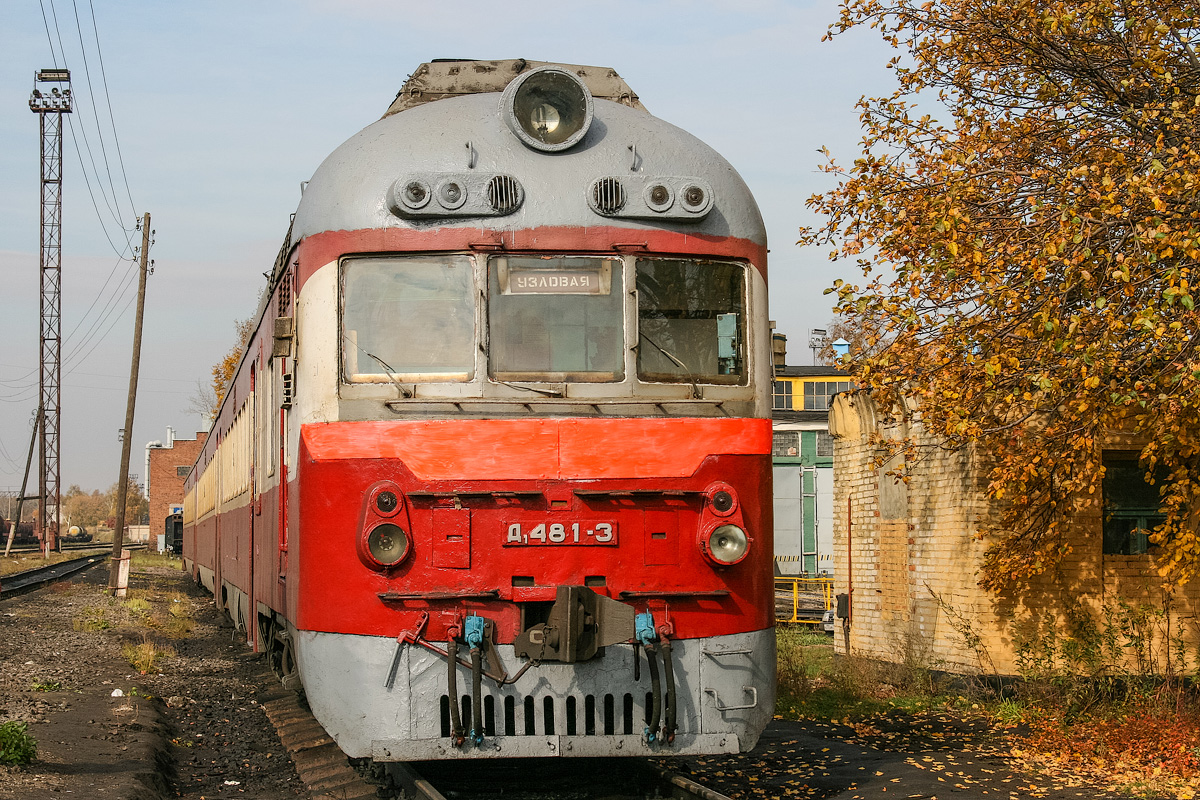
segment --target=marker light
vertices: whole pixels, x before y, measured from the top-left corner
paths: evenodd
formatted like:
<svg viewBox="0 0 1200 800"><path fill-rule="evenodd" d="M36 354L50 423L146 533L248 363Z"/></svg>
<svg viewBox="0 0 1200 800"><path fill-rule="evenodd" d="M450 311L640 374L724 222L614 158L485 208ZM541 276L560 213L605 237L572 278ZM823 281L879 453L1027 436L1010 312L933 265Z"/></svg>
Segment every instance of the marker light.
<svg viewBox="0 0 1200 800"><path fill-rule="evenodd" d="M744 530L734 525L727 524L716 527L710 534L707 543L706 551L712 559L721 564L733 564L745 557L748 547L748 539Z"/></svg>
<svg viewBox="0 0 1200 800"><path fill-rule="evenodd" d="M397 509L399 502L397 495L393 491L387 490L376 496L376 506L379 511L384 514L389 514Z"/></svg>
<svg viewBox="0 0 1200 800"><path fill-rule="evenodd" d="M367 539L367 550L372 560L382 567L388 567L393 566L403 560L408 551L408 537L405 531L397 525L390 523L383 523L372 529Z"/></svg>
<svg viewBox="0 0 1200 800"><path fill-rule="evenodd" d="M530 70L511 81L502 94L501 111L510 129L528 146L546 152L554 152L568 149L582 139L589 129L593 116L593 99L580 78L562 67L550 65Z"/></svg>

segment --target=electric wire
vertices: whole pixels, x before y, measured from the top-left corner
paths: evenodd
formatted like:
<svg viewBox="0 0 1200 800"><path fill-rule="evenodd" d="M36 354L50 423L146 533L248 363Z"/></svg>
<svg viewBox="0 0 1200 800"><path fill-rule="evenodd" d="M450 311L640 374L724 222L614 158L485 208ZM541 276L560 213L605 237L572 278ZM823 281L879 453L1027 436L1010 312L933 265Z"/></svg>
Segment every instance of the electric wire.
<svg viewBox="0 0 1200 800"><path fill-rule="evenodd" d="M63 339L63 346L69 348L74 348L76 343L75 334L88 317L97 303L104 297L112 278L116 273L116 269L121 263L126 263L125 259L119 259L110 272L99 292L94 293L92 301L88 308L75 324L71 331ZM37 375L39 370L35 367L13 378L0 379L0 386L13 390L24 389L37 384L29 379ZM98 325L103 323L107 318L104 312L111 308L111 298L105 305L100 317L83 334L85 341L90 332ZM126 275L123 279L126 291L130 290L127 270Z"/></svg>
<svg viewBox="0 0 1200 800"><path fill-rule="evenodd" d="M64 346L67 351L61 362L65 369L73 360L76 364L68 369L68 375L82 362L75 358L76 354L90 343L99 327L105 324L113 313L113 307L120 299L130 297L133 282L131 273L136 266L136 262L127 262L122 259L117 262L101 289L95 296L88 309L63 340ZM97 316L79 338L74 337L76 333L100 300L104 297L116 269L121 263L129 263L126 271L118 285L107 299ZM18 391L26 389L37 384L29 379L37 375L39 370L34 368L14 378L0 379L0 385L8 389Z"/></svg>
<svg viewBox="0 0 1200 800"><path fill-rule="evenodd" d="M120 229L125 233L126 245L125 249L118 249L111 236L95 198L86 167L83 162L82 154L76 138L74 124L68 116L68 127L72 140L75 144L75 150L81 169L92 205L101 224L101 228L110 246L119 257L124 258L126 252L133 247L129 231L124 228ZM84 139L85 148L91 159L91 151L82 129L80 132ZM108 205L108 200L107 196L101 191L102 196ZM101 183L97 173L97 185ZM109 213L114 212L109 204ZM95 170L95 164L93 159L93 170Z"/></svg>
<svg viewBox="0 0 1200 800"><path fill-rule="evenodd" d="M120 222L119 214L113 207L109 194L115 199L116 191L109 178L109 192L104 191L104 180L96 164L90 141L87 136L86 125L82 121L77 139L72 117L68 114L68 125L92 204L105 236L115 253L120 257L124 257L125 250L132 250L133 246L131 239L132 231ZM54 0L49 0L50 18L46 17L45 0L39 0L48 39L50 43L52 60L57 68L61 59L63 69L68 66ZM92 166L92 173L110 214L124 235L126 247L120 250L113 242L113 237L109 230L109 224L95 199L94 193L79 145L80 137ZM87 78L89 99L96 122L97 132L100 132L95 102L91 95L90 73L87 67L86 52L80 31L80 40ZM84 110L84 105L76 103L81 115ZM59 53L55 53L54 43L57 38ZM49 28L53 19L53 35ZM101 132L101 146L103 153L103 136ZM76 12L77 27L79 27L78 16Z"/></svg>
<svg viewBox="0 0 1200 800"><path fill-rule="evenodd" d="M131 294L129 298L118 314L114 315L112 321L104 332L92 345L92 346L83 356L76 360L76 365L84 363L91 354L104 340L117 322L121 320L136 298L136 294ZM67 375L71 374L69 369Z"/></svg>
<svg viewBox="0 0 1200 800"><path fill-rule="evenodd" d="M91 343L91 347L81 356L76 357L82 348L89 344L86 340L61 362L64 378L73 374L76 368L86 362L91 353L104 341L117 322L122 319L136 298L136 294L131 294L118 312L106 314L105 319L111 317L111 321L101 334ZM18 390L15 394L5 395L0 395L0 402L13 403L25 402L33 398L38 392L39 387L35 384L26 389ZM74 360L74 366L67 368L67 362ZM119 295L114 295L114 299L119 299Z"/></svg>
<svg viewBox="0 0 1200 800"><path fill-rule="evenodd" d="M71 6L76 18L76 31L79 36L79 52L83 57L83 70L84 78L88 84L88 100L91 104L92 120L96 125L96 136L100 141L100 153L101 159L104 163L104 172L108 177L108 188L113 194L113 205L120 207L120 202L116 197L116 187L113 183L113 168L108 165L108 149L104 144L104 135L100 128L100 110L96 105L96 93L91 84L91 67L88 63L88 49L83 42L83 23L79 23L79 5L77 0L71 0ZM125 225L121 223L120 213L114 213L115 222L124 230ZM130 211L132 216L137 216L137 210L130 201ZM95 23L95 16L92 16L92 23ZM97 35L97 47L100 40ZM112 112L111 106L108 112Z"/></svg>
<svg viewBox="0 0 1200 800"><path fill-rule="evenodd" d="M72 348L64 357L63 365L69 373L86 361L86 356L78 357L79 353L91 343L88 355L94 350L96 345L103 341L117 320L123 316L124 312L136 297L136 292L131 291L136 275L132 274L138 265L132 263L124 279L123 291L113 293L103 313L89 328L80 341L73 343ZM110 319L112 320L102 335L97 336L99 329ZM122 298L125 302L120 311L112 311Z"/></svg>
<svg viewBox="0 0 1200 800"><path fill-rule="evenodd" d="M136 218L136 206L133 201L130 189L114 118L100 42L92 0L88 0L93 24L93 31L101 73L110 122L112 128L114 145L117 153L119 168L121 172L126 191L127 198Z"/></svg>
<svg viewBox="0 0 1200 800"><path fill-rule="evenodd" d="M100 121L77 1L71 0L84 67L87 99L90 106L105 170L99 170L87 132L86 113L81 114L79 131L75 128L72 116L68 115L68 128L92 206L107 241L117 258L100 291L95 294L90 305L63 340L67 351L60 365L68 375L81 366L107 336L131 304L133 299L130 273L135 265L136 248L131 238L136 226L127 227L121 223L122 212ZM89 9L105 98L118 165L131 211L136 212L119 143L93 3L89 0ZM67 68L67 56L54 0L49 0L50 14L46 13L46 0L38 0L54 67ZM20 402L28 398L29 392L38 386L34 382L22 383L40 372L40 367L23 375L0 380L0 385L10 390L8 394L0 396L0 402ZM109 214L122 232L116 238L95 195L99 191ZM123 262L130 265L110 293L106 295ZM75 91L76 111L86 112L87 107L78 101L80 92ZM91 166L90 172L82 156L85 149ZM79 337L75 335L84 325L88 325ZM91 316L99 303L101 309ZM123 237L124 247L118 246Z"/></svg>
<svg viewBox="0 0 1200 800"><path fill-rule="evenodd" d="M108 159L103 133L100 126L100 118L90 74L90 67L86 51L76 0L72 0L72 4L76 23L76 28L81 50L81 57L84 67L84 75L87 86L87 100L91 104L93 121L95 126L107 178L107 186L112 195L112 204L110 210L118 226L129 233L120 219L121 214L117 209L120 204L116 194L116 188L113 183L111 169ZM136 217L136 208L130 208L131 215ZM93 166L99 179L98 171L93 157ZM104 195L107 205L108 196ZM89 148L89 157L91 152Z"/></svg>

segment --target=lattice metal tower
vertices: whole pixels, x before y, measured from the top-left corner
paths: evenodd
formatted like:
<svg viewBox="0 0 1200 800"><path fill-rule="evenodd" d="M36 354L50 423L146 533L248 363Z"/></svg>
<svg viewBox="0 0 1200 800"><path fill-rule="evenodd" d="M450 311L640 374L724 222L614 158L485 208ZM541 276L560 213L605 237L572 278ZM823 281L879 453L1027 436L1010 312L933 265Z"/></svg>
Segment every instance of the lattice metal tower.
<svg viewBox="0 0 1200 800"><path fill-rule="evenodd" d="M39 489L39 535L44 547L51 547L56 539L60 493L61 316L62 115L72 111L70 72L65 69L48 69L35 72L35 85L29 101L30 110L39 115L41 134L40 277L40 360L39 401L43 411L40 441ZM55 525L49 524L52 514Z"/></svg>

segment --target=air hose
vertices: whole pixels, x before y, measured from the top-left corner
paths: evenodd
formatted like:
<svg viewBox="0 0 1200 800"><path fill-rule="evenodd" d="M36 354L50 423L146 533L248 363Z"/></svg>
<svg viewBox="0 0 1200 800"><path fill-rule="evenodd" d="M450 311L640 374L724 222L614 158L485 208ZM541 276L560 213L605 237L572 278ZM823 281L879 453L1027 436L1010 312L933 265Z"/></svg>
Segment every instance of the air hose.
<svg viewBox="0 0 1200 800"><path fill-rule="evenodd" d="M473 614L464 620L465 637L470 648L472 671L472 720L470 726L470 738L476 746L482 745L484 718L482 704L482 648L484 644L486 632L486 619Z"/></svg>
<svg viewBox="0 0 1200 800"><path fill-rule="evenodd" d="M447 660L448 670L447 681L448 687L449 707L451 722L451 736L452 744L456 747L461 746L464 740L463 730L460 717L459 700L456 680L458 641L452 637L448 641L447 649L449 656Z"/></svg>
<svg viewBox="0 0 1200 800"><path fill-rule="evenodd" d="M472 647L470 651L472 666L472 719L470 736L473 742L477 746L481 745L483 741L482 674L482 654L480 648Z"/></svg>
<svg viewBox="0 0 1200 800"><path fill-rule="evenodd" d="M653 643L647 642L644 646L646 652L651 680L652 694L652 705L651 718L645 732L648 741L653 743L656 739L661 715L662 701L661 685L656 650Z"/></svg>
<svg viewBox="0 0 1200 800"><path fill-rule="evenodd" d="M664 635L660 635L661 641L661 648L666 686L665 720L663 735L667 744L672 744L675 738L677 718L676 705L676 688L673 674L672 653L672 642Z"/></svg>

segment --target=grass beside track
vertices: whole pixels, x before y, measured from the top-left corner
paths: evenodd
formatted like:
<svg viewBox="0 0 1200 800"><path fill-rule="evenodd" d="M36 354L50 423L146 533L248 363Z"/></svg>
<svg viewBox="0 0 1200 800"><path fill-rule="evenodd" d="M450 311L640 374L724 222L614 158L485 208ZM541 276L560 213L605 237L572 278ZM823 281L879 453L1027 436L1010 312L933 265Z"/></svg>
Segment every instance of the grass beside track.
<svg viewBox="0 0 1200 800"><path fill-rule="evenodd" d="M48 559L32 553L12 554L7 558L0 557L0 576L12 574L76 559L87 553L79 551L52 553ZM4 552L0 546L0 553Z"/></svg>

